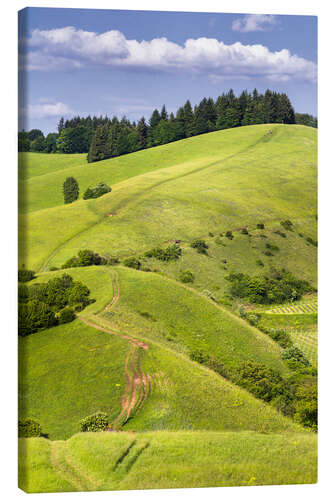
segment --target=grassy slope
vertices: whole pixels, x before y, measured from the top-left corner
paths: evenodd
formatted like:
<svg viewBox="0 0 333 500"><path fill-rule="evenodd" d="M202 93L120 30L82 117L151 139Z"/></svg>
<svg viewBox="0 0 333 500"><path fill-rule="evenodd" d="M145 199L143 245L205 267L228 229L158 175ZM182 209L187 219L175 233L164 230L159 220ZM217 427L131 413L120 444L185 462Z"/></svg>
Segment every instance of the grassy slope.
<svg viewBox="0 0 333 500"><path fill-rule="evenodd" d="M218 158L222 159L243 149L248 147L260 137L260 131L253 127L249 127L246 131L239 129L240 133L235 134L228 130L223 133L206 134L203 139L199 137L195 137L108 160L88 165L85 160L85 155L47 155L35 153L23 153L19 154L20 178L31 178L26 187L27 196L21 208L24 212L34 211L63 204L62 185L67 176L72 175L79 181L81 197L86 188L95 185L101 180L108 183L112 186L129 178L149 172L176 165L180 165L186 162L201 159L205 162L214 161ZM53 186L52 192L48 191L49 186ZM31 179L36 175L40 177Z"/></svg>
<svg viewBox="0 0 333 500"><path fill-rule="evenodd" d="M212 353L228 366L252 357L283 372L285 368L281 361L279 347L267 337L190 290L159 276L135 271L127 268L90 267L65 270L75 279L87 284L95 301L80 314L98 323L100 317L96 316L112 298L112 276L118 273L120 284L120 299L110 313L106 313L109 327L122 333L128 333L147 342L150 348L142 354L142 370L153 378L153 390L143 407L125 426L129 429L141 430L172 429L251 430L270 432L294 431L302 429L273 409L211 371L189 360L182 352L203 343L208 352ZM66 438L78 429L77 424L81 417L103 409L114 418L120 407L120 399L124 386L123 366L125 353L130 345L114 336L95 330L77 320L73 323L41 332L20 340L22 408L21 414L41 421L43 430L53 439ZM44 281L64 271L41 274L35 282ZM165 337L176 331L179 337L170 343ZM144 318L138 312L149 312L154 320ZM82 379L82 368L86 374ZM122 384L118 390L116 383Z"/></svg>
<svg viewBox="0 0 333 500"><path fill-rule="evenodd" d="M289 234L285 240L271 232L279 226L280 219L289 218L294 222L296 229L315 238L316 188L315 149L315 131L300 126L264 125L214 133L162 147L167 154L169 147L180 147L182 143L205 147L209 137L215 138L216 144L210 144L210 156L197 159L142 175L119 183L109 195L89 202L79 201L67 207L62 206L29 214L26 222L29 228L28 243L29 251L23 251L22 259L37 270L43 264L58 265L82 247L90 247L92 240L96 251L113 253L122 256L142 252L152 246L176 238L184 240L184 266L194 266L198 271L199 284L207 276L209 281L217 275L222 276L220 259L232 257L230 267L249 261L252 270L257 272L256 259L261 256L268 266L270 261L277 264L287 261L300 272L305 269L305 277L310 276L315 281L315 266L308 266L309 261L314 261L316 251L294 232ZM217 259L209 259L199 256L187 248L189 241L195 237L206 236L210 230L215 233L248 225L253 228L259 220L269 225L269 241L277 244L281 249L275 258L262 257L265 241L252 238L253 243L249 243L249 238L239 234L232 242L226 241L226 247L219 247L212 242L210 252ZM217 139L234 139L226 150L230 159L221 159L221 147ZM265 135L271 127L275 132L266 140ZM48 227L53 227L53 232L50 238ZM106 217L110 212L117 215L113 217ZM152 152L143 150L142 156ZM234 143L238 136L238 148ZM212 285L222 287L220 282ZM55 246L58 251L52 256ZM91 229L84 230L85 225Z"/></svg>
<svg viewBox="0 0 333 500"><path fill-rule="evenodd" d="M104 411L114 419L120 411L120 396L125 386L124 361L128 348L128 343L117 337L96 330L77 320L72 323L49 329L24 338L19 338L19 414L21 418L33 418L40 422L43 430L52 439L65 439L79 430L79 420L97 411Z"/></svg>
<svg viewBox="0 0 333 500"><path fill-rule="evenodd" d="M77 484L87 490L103 490L235 486L282 484L315 483L317 478L316 436L311 434L267 435L250 432L233 433L199 432L149 432L141 434L119 433L78 434L62 445L64 460L52 467L50 459L52 444L40 438L20 440L19 451L21 457L29 450L29 458L25 473L20 475L20 487L28 492L53 491L68 491L68 483L63 478L73 479L72 491L78 490ZM33 466L37 462L39 466L38 476ZM59 474L57 482L55 473Z"/></svg>

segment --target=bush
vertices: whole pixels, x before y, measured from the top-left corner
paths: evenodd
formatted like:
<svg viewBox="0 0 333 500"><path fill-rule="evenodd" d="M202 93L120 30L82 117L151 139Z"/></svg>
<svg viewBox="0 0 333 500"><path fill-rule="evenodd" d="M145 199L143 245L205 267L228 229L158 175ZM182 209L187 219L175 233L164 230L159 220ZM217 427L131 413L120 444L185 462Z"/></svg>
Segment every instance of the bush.
<svg viewBox="0 0 333 500"><path fill-rule="evenodd" d="M209 237L214 237L214 233L210 232L208 233Z"/></svg>
<svg viewBox="0 0 333 500"><path fill-rule="evenodd" d="M214 240L217 245L221 246L225 246L222 239L220 238L222 237L216 237L215 240Z"/></svg>
<svg viewBox="0 0 333 500"><path fill-rule="evenodd" d="M35 278L35 272L31 270L21 269L19 270L18 271L18 281L22 283L30 281Z"/></svg>
<svg viewBox="0 0 333 500"><path fill-rule="evenodd" d="M139 270L141 266L141 263L137 258L133 257L128 257L130 258L126 258L123 262L123 264L127 267L133 268Z"/></svg>
<svg viewBox="0 0 333 500"><path fill-rule="evenodd" d="M209 357L203 350L199 349L195 349L190 352L190 359L201 364L203 364L207 362L209 358Z"/></svg>
<svg viewBox="0 0 333 500"><path fill-rule="evenodd" d="M289 220L284 220L286 221L281 221L280 224L284 229L291 231L293 231L293 223Z"/></svg>
<svg viewBox="0 0 333 500"><path fill-rule="evenodd" d="M297 389L296 396L296 407L295 420L306 427L308 427L316 431L318 427L317 421L318 415L317 388L317 385L314 380L312 383L304 384Z"/></svg>
<svg viewBox="0 0 333 500"><path fill-rule="evenodd" d="M98 432L105 431L107 428L109 423L108 420L107 414L102 412L98 412L94 414L86 417L79 422L81 432Z"/></svg>
<svg viewBox="0 0 333 500"><path fill-rule="evenodd" d="M258 223L257 226L258 229L265 229L265 227L263 223Z"/></svg>
<svg viewBox="0 0 333 500"><path fill-rule="evenodd" d="M249 277L251 276L241 273L231 273L224 278L231 283L229 291L233 297L246 298L251 302L255 303L264 304L280 303L301 298L303 293L313 290L307 281L297 279L289 272L284 269L280 271L272 269L270 275Z"/></svg>
<svg viewBox="0 0 333 500"><path fill-rule="evenodd" d="M207 254L207 249L209 248L205 241L201 239L197 239L193 241L190 246L195 249L196 249L197 252L201 254Z"/></svg>
<svg viewBox="0 0 333 500"><path fill-rule="evenodd" d="M41 427L39 423L31 419L28 419L24 420L19 420L18 425L18 437L23 438L35 437L39 437L42 435L42 431Z"/></svg>
<svg viewBox="0 0 333 500"><path fill-rule="evenodd" d="M292 369L298 369L300 365L309 366L311 366L309 362L306 358L303 353L298 347L294 346L293 346L284 350L282 354L282 359L285 360Z"/></svg>
<svg viewBox="0 0 333 500"><path fill-rule="evenodd" d="M233 232L228 230L225 235L228 239L232 240L234 237L232 233Z"/></svg>
<svg viewBox="0 0 333 500"><path fill-rule="evenodd" d="M21 336L26 336L32 334L36 332L40 329L49 328L57 324L57 320L53 311L44 303L37 300L31 300L26 303L19 303L18 312L18 334Z"/></svg>
<svg viewBox="0 0 333 500"><path fill-rule="evenodd" d="M181 248L176 244L172 244L165 249L163 249L159 247L154 248L146 252L145 251L144 257L151 258L155 258L162 261L167 261L165 262L176 260L181 256L182 252Z"/></svg>
<svg viewBox="0 0 333 500"><path fill-rule="evenodd" d="M101 181L98 185L93 188L87 188L83 196L83 199L97 198L109 192L111 192L111 187L110 187L106 184L102 182Z"/></svg>
<svg viewBox="0 0 333 500"><path fill-rule="evenodd" d="M256 259L256 264L259 266L264 267L264 264L262 260L258 259L257 261Z"/></svg>
<svg viewBox="0 0 333 500"><path fill-rule="evenodd" d="M75 312L70 308L65 308L59 312L58 320L59 324L63 324L71 322L76 318Z"/></svg>
<svg viewBox="0 0 333 500"><path fill-rule="evenodd" d="M278 372L269 368L262 364L259 364L251 360L249 360L238 367L236 374L238 384L259 398L267 402L269 402L275 398L282 395L287 396L289 390L285 381Z"/></svg>
<svg viewBox="0 0 333 500"><path fill-rule="evenodd" d="M55 266L51 266L49 269L49 271L55 271L59 270L59 268Z"/></svg>
<svg viewBox="0 0 333 500"><path fill-rule="evenodd" d="M64 183L63 186L63 190L64 200L65 204L71 203L79 198L79 187L78 183L75 178L71 177L68 177Z"/></svg>
<svg viewBox="0 0 333 500"><path fill-rule="evenodd" d="M186 271L181 271L180 274L180 281L184 283L193 283L194 281L194 276L192 272L188 270Z"/></svg>
<svg viewBox="0 0 333 500"><path fill-rule="evenodd" d="M249 234L247 228L242 228L241 230L241 234L249 235L247 234Z"/></svg>
<svg viewBox="0 0 333 500"><path fill-rule="evenodd" d="M74 256L69 259L62 265L62 269L74 267L85 267L93 265L104 265L108 264L108 259L105 257L103 257L89 249L83 249L78 252L78 256Z"/></svg>
<svg viewBox="0 0 333 500"><path fill-rule="evenodd" d="M25 302L28 300L29 296L29 291L28 286L22 283L19 283L18 288L18 302Z"/></svg>

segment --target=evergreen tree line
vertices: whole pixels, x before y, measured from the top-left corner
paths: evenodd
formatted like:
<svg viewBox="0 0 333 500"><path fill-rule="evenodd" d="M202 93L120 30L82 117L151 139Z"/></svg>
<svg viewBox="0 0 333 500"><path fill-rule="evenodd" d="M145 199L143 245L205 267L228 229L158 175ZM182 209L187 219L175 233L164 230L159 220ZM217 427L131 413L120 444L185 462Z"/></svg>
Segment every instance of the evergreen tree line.
<svg viewBox="0 0 333 500"><path fill-rule="evenodd" d="M266 123L285 123L290 124L299 123L310 126L317 126L317 119L307 114L295 113L288 97L285 93L279 93L268 90L263 94L259 94L256 89L251 93L244 91L237 98L231 88L228 93L223 93L215 101L211 98L205 98L193 108L189 100L174 113L168 113L164 105L160 111L155 109L148 121L143 117L137 122L131 122L125 116L120 120L115 116L111 119L107 117L84 117L77 116L69 120L60 119L58 126L58 133L48 134L45 138L42 132L36 129L26 132L19 132L19 151L30 151L52 153L88 153L88 163L125 154L208 132L241 126Z"/></svg>

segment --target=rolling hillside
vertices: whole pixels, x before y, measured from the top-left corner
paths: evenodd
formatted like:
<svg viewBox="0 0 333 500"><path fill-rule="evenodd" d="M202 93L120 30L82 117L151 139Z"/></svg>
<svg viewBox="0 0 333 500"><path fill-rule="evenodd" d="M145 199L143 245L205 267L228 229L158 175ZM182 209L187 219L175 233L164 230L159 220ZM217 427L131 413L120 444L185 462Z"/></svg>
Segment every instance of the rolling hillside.
<svg viewBox="0 0 333 500"><path fill-rule="evenodd" d="M33 438L19 440L21 457L20 483L25 492L168 487L310 483L316 481L316 435L281 412L281 401L267 404L237 384L236 372L249 361L294 384L292 367L282 357L285 348L266 333L283 328L315 365L316 314L300 312L299 304L315 303L317 269L316 130L308 127L275 124L250 126L210 133L88 165L83 155L49 155L21 153L20 164L21 201L20 212L20 264L38 273L29 286L66 273L88 286L94 302L78 312L75 321L19 338L20 383L19 402L20 418L36 419L49 439ZM244 301L230 296L228 276L232 272L264 277L272 268L285 268L313 286L312 293L297 304L263 305L245 304L246 311L259 313L263 331L239 316L238 309ZM61 269L63 263L84 248L119 259L113 266L107 265ZM108 414L110 430L122 432L80 433L79 420L99 410ZM80 200L68 205L63 205L62 185L67 176L74 176L80 184ZM165 248L176 241L182 251L178 259L168 262L145 254L154 247ZM102 181L112 186L111 192L97 199L82 200L84 190ZM198 237L207 243L207 253L199 253L191 245ZM139 270L126 267L126 257L137 258L141 264ZM181 283L183 271L192 271L193 282ZM286 230L281 222L291 220L291 227Z"/></svg>

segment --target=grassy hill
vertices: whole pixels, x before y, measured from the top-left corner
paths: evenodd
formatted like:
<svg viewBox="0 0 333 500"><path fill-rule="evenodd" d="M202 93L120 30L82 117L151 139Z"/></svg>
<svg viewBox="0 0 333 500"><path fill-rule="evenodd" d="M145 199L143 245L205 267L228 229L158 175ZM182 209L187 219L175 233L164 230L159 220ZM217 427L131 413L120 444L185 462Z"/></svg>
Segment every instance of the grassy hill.
<svg viewBox="0 0 333 500"><path fill-rule="evenodd" d="M176 488L292 484L316 482L317 473L316 448L316 436L309 434L267 435L250 432L232 432L222 433L202 431L189 432L166 432L77 434L67 441L50 441L40 438L20 439L19 448L21 469L19 473L20 481L19 485L25 492L40 492Z"/></svg>
<svg viewBox="0 0 333 500"><path fill-rule="evenodd" d="M79 320L43 331L19 340L20 366L20 418L36 418L51 439L66 439L79 429L79 420L97 411L105 411L113 421L121 411L120 397L126 390L124 366L127 355L132 355L130 338L146 342L147 350L140 349L140 370L150 376L151 388L143 406L132 412L125 428L139 430L158 430L169 429L252 430L269 432L300 431L299 427L274 409L210 370L188 359L191 349L204 348L207 353L211 353L227 367L236 367L240 362L253 359L277 370L284 374L287 370L281 359L279 346L268 337L202 296L181 285L156 275L119 267L92 267L65 270L75 279L87 284L96 302L87 307L79 316L110 329L113 335L95 329ZM110 310L106 307L115 293L114 280L117 276L119 281L119 299ZM42 282L63 272L42 273L35 282Z"/></svg>
<svg viewBox="0 0 333 500"><path fill-rule="evenodd" d="M96 200L78 201L68 206L61 205L35 211L23 217L22 229L26 234L26 244L22 247L21 262L36 269L46 268L50 265L60 265L80 248L94 245L94 250L124 256L144 251L155 245L177 238L186 243L195 238L248 226L253 227L259 222L267 223L270 231L274 230L274 225L287 218L292 219L296 231L316 239L315 219L316 209L316 172L315 165L316 143L316 131L307 127L279 125L262 125L212 133L96 164L66 169L66 175L73 175L80 180L75 169L85 169L86 183L92 185L101 180L111 183L113 189L111 193ZM27 195L27 210L35 202L39 208L44 208L44 200L52 200L55 180L46 175L44 187L39 186L34 196ZM301 256L315 251L299 236L293 239L292 244ZM115 186L112 180L113 165L123 161L121 179ZM172 166L156 169L163 164L150 156L164 153ZM145 173L131 177L131 162L145 166ZM244 239L239 248L239 262L246 254L249 246ZM291 258L290 243L276 259ZM306 257L301 258L300 266L305 267ZM46 186L53 186L52 193Z"/></svg>
<svg viewBox="0 0 333 500"><path fill-rule="evenodd" d="M60 491L295 483L316 481L316 436L275 409L202 364L191 360L197 350L218 364L226 377L249 359L275 370L287 380L292 369L282 360L282 346L235 314L240 301L227 296L230 284L225 278L231 272L266 275L272 267L285 268L316 287L316 237L317 215L316 188L316 129L276 124L245 127L216 132L92 164L85 163L85 155L49 155L25 153L20 156L20 263L39 273L29 286L66 272L88 286L95 301L81 311L75 321L19 339L20 384L19 401L20 417L37 419L50 440L35 438L21 440L20 486L27 491ZM247 310L257 311L266 330L283 328L315 363L316 314L303 312L306 302L315 300L315 293L303 299L303 309L283 303L282 307L245 305ZM96 199L63 204L62 185L67 176L75 176L81 191L102 181L112 186L112 192ZM82 248L118 257L121 264L50 271L53 266L59 267ZM79 420L97 411L106 411L113 428L126 431L79 434ZM155 246L164 247L178 240L182 253L177 261L165 262L143 255ZM123 260L129 256L138 258L146 272L124 267ZM199 237L208 244L207 254L199 254L190 244ZM180 283L181 271L192 271L194 283ZM293 223L290 231L279 223L288 219ZM233 239L226 238L226 231L232 231Z"/></svg>

